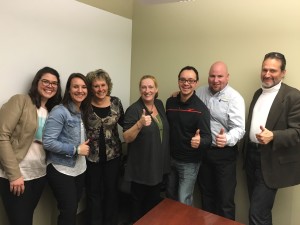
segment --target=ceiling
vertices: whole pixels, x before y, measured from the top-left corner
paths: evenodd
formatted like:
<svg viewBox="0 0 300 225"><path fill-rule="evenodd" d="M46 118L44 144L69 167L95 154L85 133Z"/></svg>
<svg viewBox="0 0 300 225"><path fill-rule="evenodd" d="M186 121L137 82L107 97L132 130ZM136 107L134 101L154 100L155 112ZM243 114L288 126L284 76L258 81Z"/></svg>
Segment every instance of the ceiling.
<svg viewBox="0 0 300 225"><path fill-rule="evenodd" d="M180 0L139 0L139 2L149 4L156 4L163 3L176 2L180 2Z"/></svg>
<svg viewBox="0 0 300 225"><path fill-rule="evenodd" d="M134 1L138 2L142 4L157 4L170 3L181 2L196 1L194 0L76 0L78 1L107 11L127 18L132 19L133 11L133 7Z"/></svg>
<svg viewBox="0 0 300 225"><path fill-rule="evenodd" d="M196 1L194 0L138 0L139 2L147 4L158 4L163 3L178 2L183 2Z"/></svg>

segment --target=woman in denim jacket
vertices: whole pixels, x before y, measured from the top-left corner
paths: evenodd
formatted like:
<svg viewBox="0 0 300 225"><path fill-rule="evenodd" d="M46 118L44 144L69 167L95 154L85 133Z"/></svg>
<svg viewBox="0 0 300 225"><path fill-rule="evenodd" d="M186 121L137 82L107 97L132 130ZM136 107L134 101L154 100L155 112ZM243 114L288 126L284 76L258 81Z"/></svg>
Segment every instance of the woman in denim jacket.
<svg viewBox="0 0 300 225"><path fill-rule="evenodd" d="M85 129L83 123L86 113L90 105L88 97L88 88L85 76L78 73L72 73L68 79L64 96L61 104L53 108L46 122L43 137L43 145L47 153L47 175L49 184L58 203L58 208L60 212L57 222L58 225L76 225L76 219L77 207L81 196L84 185L86 162L85 158L89 153L88 139L86 141Z"/></svg>

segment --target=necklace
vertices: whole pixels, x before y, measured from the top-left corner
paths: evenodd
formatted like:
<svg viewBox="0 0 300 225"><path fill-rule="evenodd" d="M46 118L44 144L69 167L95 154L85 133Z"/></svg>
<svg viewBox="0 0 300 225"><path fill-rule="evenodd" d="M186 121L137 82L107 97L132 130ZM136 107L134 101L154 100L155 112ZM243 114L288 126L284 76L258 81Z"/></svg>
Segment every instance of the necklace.
<svg viewBox="0 0 300 225"><path fill-rule="evenodd" d="M150 111L148 107L147 108L150 116L153 112L153 110L154 104L152 104Z"/></svg>

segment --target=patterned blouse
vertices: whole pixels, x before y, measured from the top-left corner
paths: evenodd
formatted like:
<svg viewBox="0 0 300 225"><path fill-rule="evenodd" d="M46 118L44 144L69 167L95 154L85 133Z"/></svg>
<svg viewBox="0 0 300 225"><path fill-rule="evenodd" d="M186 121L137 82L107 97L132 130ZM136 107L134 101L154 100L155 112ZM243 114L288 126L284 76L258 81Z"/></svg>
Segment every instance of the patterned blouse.
<svg viewBox="0 0 300 225"><path fill-rule="evenodd" d="M107 115L103 117L96 113L95 107L92 108L90 112L88 117L87 132L87 138L89 139L90 153L87 159L92 162L107 161L111 160L120 156L122 152L122 148L121 141L119 137L118 124L123 128L124 120L124 112L122 104L119 98L110 95L110 101L111 103ZM101 157L101 150L104 150L106 154L104 158L99 158ZM97 107L97 111L101 110L102 108L98 108ZM101 140L106 143L100 143ZM107 108L103 108L104 110Z"/></svg>

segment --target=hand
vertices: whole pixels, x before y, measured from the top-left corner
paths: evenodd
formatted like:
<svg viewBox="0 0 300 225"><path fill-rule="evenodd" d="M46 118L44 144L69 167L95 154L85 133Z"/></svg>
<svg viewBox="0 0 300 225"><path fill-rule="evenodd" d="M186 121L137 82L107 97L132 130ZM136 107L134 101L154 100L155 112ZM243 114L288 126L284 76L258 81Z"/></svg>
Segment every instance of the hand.
<svg viewBox="0 0 300 225"><path fill-rule="evenodd" d="M199 147L201 138L200 135L200 130L198 129L195 134L193 138L191 140L191 146L192 148L196 148L197 149Z"/></svg>
<svg viewBox="0 0 300 225"><path fill-rule="evenodd" d="M264 127L262 126L260 126L261 132L261 133L256 134L256 137L260 144L267 144L272 141L274 136L273 137L273 132L272 132Z"/></svg>
<svg viewBox="0 0 300 225"><path fill-rule="evenodd" d="M25 190L24 179L25 178L21 177L15 180L10 182L10 191L15 195L19 196L24 193Z"/></svg>
<svg viewBox="0 0 300 225"><path fill-rule="evenodd" d="M85 156L89 155L89 152L90 148L88 144L89 143L89 139L83 143L79 145L77 151L78 155L82 155Z"/></svg>
<svg viewBox="0 0 300 225"><path fill-rule="evenodd" d="M152 121L151 117L150 115L146 115L146 111L147 110L143 109L143 112L141 117L139 121L142 125L143 126L150 126Z"/></svg>
<svg viewBox="0 0 300 225"><path fill-rule="evenodd" d="M226 145L227 141L226 134L224 128L221 128L219 134L216 135L216 146L222 148Z"/></svg>

